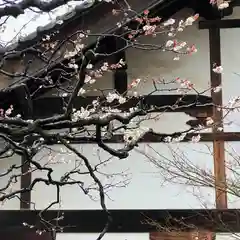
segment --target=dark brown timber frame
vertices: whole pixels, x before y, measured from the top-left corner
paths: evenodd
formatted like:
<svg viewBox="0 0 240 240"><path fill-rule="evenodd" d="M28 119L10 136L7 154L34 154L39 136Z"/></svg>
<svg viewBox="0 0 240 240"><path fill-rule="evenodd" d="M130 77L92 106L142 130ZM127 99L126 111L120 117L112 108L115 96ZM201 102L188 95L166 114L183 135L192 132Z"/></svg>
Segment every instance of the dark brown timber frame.
<svg viewBox="0 0 240 240"><path fill-rule="evenodd" d="M216 189L217 201L217 208L227 208L227 200L226 191L224 191L226 187L225 165L224 146L224 141L240 141L240 132L234 132L228 133L224 132L220 135L222 135L222 140L215 137L214 146L214 155L215 171L216 181L218 181L220 185L220 189ZM240 28L240 19L224 19L222 20L218 20L202 21L198 24L200 29L209 29L210 51L210 60L211 64L215 63L221 66L221 60L220 37L220 28ZM220 85L222 85L221 79L221 75L216 74L211 71L211 83L213 87ZM222 91L216 93L212 93L213 103L217 105L222 105ZM218 111L217 112L215 108L213 112L215 118L217 122L221 121L223 115L222 111ZM218 135L216 129L213 129L213 135L216 136ZM214 67L210 65L211 69Z"/></svg>
<svg viewBox="0 0 240 240"><path fill-rule="evenodd" d="M240 209L216 210L195 209L181 210L161 210L155 209L151 210L147 209L143 209L127 210L123 209L121 210L110 210L113 220L113 221L109 228L108 232L113 233L144 233L158 230L159 231L166 231L164 227L179 229L182 231L191 231L193 230L192 226L210 231L215 232L240 232L240 227L239 223L240 219ZM54 224L57 216L64 215L63 219L59 221L58 226L65 226L62 232L69 233L97 233L101 232L105 225L107 218L106 212L99 210L63 210L60 212L57 210L49 210L42 214L44 219L50 221ZM35 223L36 226L41 229L42 224L39 219L39 211L27 210L2 210L0 216L0 234L11 229L11 230L22 228L23 222ZM156 230L156 227L146 223L147 218L159 223L162 228ZM28 231L29 231L29 228L24 228Z"/></svg>
<svg viewBox="0 0 240 240"><path fill-rule="evenodd" d="M194 225L215 232L240 232L240 210L235 209L229 210L111 210L114 221L108 232L144 232L155 231L155 228L147 224L143 224L144 220L148 217L157 221L164 226L180 227L179 222L172 219L182 219L185 223ZM104 225L105 213L99 210L86 210L63 210L65 218L60 224L73 226L64 229L64 232L75 232L82 233L87 232L92 233L101 231ZM201 142L213 141L215 145L214 148L215 173L223 188L225 185L225 170L223 170L224 158L224 141L240 141L240 133L217 132L215 128L212 133L205 133L201 134ZM218 27L223 28L240 27L240 20L222 20L201 22L199 25L200 29L209 28L211 69L212 69L212 63L220 64L220 40ZM0 211L0 230L6 228L21 228L23 222L26 221L39 223L38 211L24 211ZM222 209L227 207L225 195L221 189L216 189L217 199L217 207ZM159 135L147 134L140 142L161 142L166 135L163 134ZM221 84L221 78L211 72L211 83L213 87ZM31 174L26 174L22 177L21 184L22 188L28 186L31 179ZM29 208L30 194L20 197L26 202L21 204L21 208L25 209ZM214 95L212 92L213 104L221 104L222 98L221 93ZM54 219L60 212L51 210L45 213L47 219ZM115 83L116 89L120 92L124 92L126 88L126 77L123 85L118 87L117 77L115 75ZM122 142L124 138L120 135L115 137L110 142ZM214 110L213 115L214 119L221 120L221 115ZM209 115L212 115L212 107L201 109ZM37 105L41 105L40 100L33 103ZM191 137L189 134L185 139L187 142ZM91 143L87 141L79 141L79 143ZM23 168L23 172L27 173L27 168ZM191 229L185 228L184 231L190 231ZM189 112L189 109L185 110L182 112ZM204 100L209 101L209 99Z"/></svg>
<svg viewBox="0 0 240 240"><path fill-rule="evenodd" d="M216 207L222 209L227 208L227 197L226 184L225 161L225 149L223 140L215 140L214 138L213 145L214 171L215 180L216 202ZM213 65L221 66L221 53L220 32L220 28L209 28L209 37L210 59L210 67L211 83L211 87L214 88L218 86L222 86L221 74L218 74L212 71ZM213 118L215 123L220 123L213 127L213 134L217 133L219 127L223 129L223 125L222 121L223 117L223 113L222 109L219 111L217 106L222 106L223 101L222 100L222 91L216 92L215 93L212 89L211 94L215 107L213 109Z"/></svg>

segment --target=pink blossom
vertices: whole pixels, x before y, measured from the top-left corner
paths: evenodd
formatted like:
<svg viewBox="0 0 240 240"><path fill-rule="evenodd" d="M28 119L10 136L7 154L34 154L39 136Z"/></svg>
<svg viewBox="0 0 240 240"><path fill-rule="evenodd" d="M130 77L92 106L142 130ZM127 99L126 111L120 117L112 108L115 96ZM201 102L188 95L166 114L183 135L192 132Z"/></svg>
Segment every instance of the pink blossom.
<svg viewBox="0 0 240 240"><path fill-rule="evenodd" d="M144 15L148 15L149 14L149 10L145 9L147 10L144 10L143 14L144 12Z"/></svg>
<svg viewBox="0 0 240 240"><path fill-rule="evenodd" d="M140 83L141 79L139 79L139 78L134 80L129 84L128 88L134 88L135 87Z"/></svg>
<svg viewBox="0 0 240 240"><path fill-rule="evenodd" d="M9 105L11 106L6 110L5 115L5 116L9 116L12 112L13 110L13 105Z"/></svg>

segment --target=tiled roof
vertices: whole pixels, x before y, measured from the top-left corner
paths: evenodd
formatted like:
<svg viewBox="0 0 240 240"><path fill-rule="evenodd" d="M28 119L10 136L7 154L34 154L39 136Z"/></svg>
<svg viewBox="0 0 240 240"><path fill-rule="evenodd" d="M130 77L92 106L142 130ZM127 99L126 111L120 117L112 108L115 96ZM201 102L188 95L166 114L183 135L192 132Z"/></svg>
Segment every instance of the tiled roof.
<svg viewBox="0 0 240 240"><path fill-rule="evenodd" d="M96 0L79 0L77 1L71 1L66 4L61 6L54 9L49 13L45 13L37 11L30 9L25 10L25 13L20 15L16 18L12 17L9 17L6 22L4 31L0 33L0 52L4 52L7 50L11 50L17 48L21 43L35 39L39 35L44 32L49 31L58 26L62 26L68 21L84 10L89 8L95 4ZM0 19L0 24L6 20L6 16Z"/></svg>

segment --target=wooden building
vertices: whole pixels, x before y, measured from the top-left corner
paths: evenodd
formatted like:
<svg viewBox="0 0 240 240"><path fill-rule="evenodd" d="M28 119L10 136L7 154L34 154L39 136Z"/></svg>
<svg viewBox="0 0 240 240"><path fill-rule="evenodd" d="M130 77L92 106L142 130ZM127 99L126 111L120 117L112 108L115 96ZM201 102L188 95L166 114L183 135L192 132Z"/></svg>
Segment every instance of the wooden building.
<svg viewBox="0 0 240 240"><path fill-rule="evenodd" d="M226 208L239 208L239 199L226 194L226 177L225 160L230 157L225 151L229 142L234 142L237 150L240 133L236 122L239 117L238 112L231 115L226 121L235 122L231 125L223 125L223 131L215 128L201 134L201 139L199 143L188 143L188 137L176 146L172 146L176 152L180 149L188 154L188 158L203 167L214 173L216 183L220 188L197 188L170 183L165 186L163 176L155 174L157 168L152 165L139 152L135 152L130 155L127 161L118 162L106 167L106 171L123 171L129 168L131 180L126 188L119 187L110 191L110 199L106 201L110 210L114 209L113 214L115 221L105 239L130 239L173 240L192 239L197 240L217 238L222 237L212 233L229 231L240 232L240 228L237 223L239 219L239 211L230 210ZM160 120L156 123L149 121L149 125L155 124L156 129L163 134L157 137L148 134L143 138L140 150L145 148L147 143L154 147L156 152L160 152L169 159L173 157L163 140L167 136L186 129L192 124L197 124L209 117L220 122L224 115L224 111L218 111L212 106L226 104L231 96L238 95L239 80L237 75L238 71L238 44L240 21L239 1L232 1L229 8L220 11L211 5L208 0L181 0L141 1L129 0L128 2L136 12L141 13L148 8L152 16L159 16L165 19L172 17L176 19L187 18L190 14L199 13L201 18L196 24L183 31L180 37L185 41L195 43L199 51L196 55L188 57L182 57L180 61L173 61L173 55L158 51L143 51L136 49L128 49L117 54L110 61L115 63L122 58L126 60L127 67L115 71L96 83L96 88L114 88L120 93L125 93L128 85L134 78L151 79L162 77L171 79L178 76L189 79L199 91L204 93L198 96L199 105L208 103L209 106L193 106L175 111L164 110ZM32 59L31 54L26 54L21 62L15 59L8 59L5 69L13 73L18 72L31 60L29 71L33 76L24 85L15 85L12 81L23 80L20 76L14 78L1 74L0 80L1 87L7 89L1 91L0 97L2 104L8 106L13 100L17 105L17 109L25 119L34 118L41 118L62 112L65 96L60 92L54 89L35 91L40 87L37 78L46 76L47 72L41 68L45 65L38 59ZM39 29L30 36L10 47L14 49L23 49L39 41L47 35L54 33L54 39L62 39L80 29L89 29L93 32L112 33L120 31L117 25L118 19L112 16L112 4L101 2L83 9L76 8L72 14L62 17L63 24ZM105 216L100 210L99 203L91 200L73 187L62 189L61 204L65 217L64 224L78 226L74 229L69 227L62 233L57 233L57 240L65 239L72 240L81 237L85 239L94 239L101 230ZM29 194L18 196L26 201L20 204L19 199L12 199L4 203L0 208L0 239L16 239L16 235L9 235L15 229L20 240L40 239L45 240L51 239L51 234L36 235L22 230L21 225L22 221L36 221L36 213L29 201L34 202L37 210L43 209L55 196L55 188L40 184ZM168 232L152 226L147 226L141 223L145 214L166 226L166 219L169 214L174 218L184 218L188 224L194 224L199 228L193 230L189 227L180 231L173 230ZM147 104L161 107L172 104L179 96L177 92L170 93L168 88L160 94L154 95L148 100ZM100 48L102 52L113 52L120 48L124 47L124 43L111 37L100 40ZM13 188L18 189L29 185L34 178L41 176L41 171L23 175L20 182L15 184ZM68 155L67 164L63 162L55 166L56 176L60 175L74 164L74 157ZM62 67L62 62L67 60L56 57L56 61L47 71L52 73L51 78L56 79L60 76L57 69ZM6 169L14 163L19 164L22 159L14 157L0 160L0 169ZM154 38L138 36L143 43L155 44L165 40L162 35ZM95 98L91 95L85 98L79 97L75 103L76 109L86 105ZM95 148L94 144L84 144L83 152L91 158ZM139 90L142 95L148 94L152 89L152 83L145 82ZM224 72L222 76L212 71L213 64L224 66ZM88 38L86 50L96 47L96 38ZM216 92L212 91L205 92L209 85L213 87L222 86L223 91ZM195 92L190 92L186 99L190 104L196 100ZM48 151L41 153L37 159L42 162L47 161ZM217 223L219 215L228 228L220 228ZM111 144L121 144L122 136L111 139ZM49 210L49 217L53 217L57 210ZM107 154L101 152L101 158L108 158ZM57 152L62 146L57 145L53 147ZM5 183L5 179L0 179L0 186ZM83 143L74 142L81 147ZM131 107L132 102L124 107ZM57 160L62 157L56 154ZM96 59L96 63L104 59ZM208 211L203 208L214 209ZM170 223L179 227L177 223Z"/></svg>

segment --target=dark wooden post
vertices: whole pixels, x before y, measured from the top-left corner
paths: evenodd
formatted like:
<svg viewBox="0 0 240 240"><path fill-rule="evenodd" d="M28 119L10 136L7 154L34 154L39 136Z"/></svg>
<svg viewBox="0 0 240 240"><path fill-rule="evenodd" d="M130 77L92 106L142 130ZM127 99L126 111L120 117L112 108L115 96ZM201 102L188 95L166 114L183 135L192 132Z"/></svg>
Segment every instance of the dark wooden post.
<svg viewBox="0 0 240 240"><path fill-rule="evenodd" d="M214 170L215 179L216 195L216 208L223 209L227 208L227 200L226 183L225 160L225 148L223 140L214 140L213 143ZM211 84L211 87L214 88L218 86L222 86L221 74L216 73L212 71L213 67L213 63L220 67L221 63L221 57L220 34L220 28L209 28L209 36L210 58ZM223 128L223 114L222 109L218 109L217 107L214 107L213 113L213 117L214 121L218 125L213 127L213 134L218 132L219 127ZM216 106L222 106L223 101L222 100L222 91L215 92L211 90L211 95L213 100L213 104Z"/></svg>
<svg viewBox="0 0 240 240"><path fill-rule="evenodd" d="M128 80L127 69L126 58L126 54L125 50L127 42L123 39L125 38L118 37L121 36L121 31L119 31L116 35L116 36L108 38L108 51L113 54L111 57L110 62L113 64L117 64L122 59L125 63L125 65L120 68L118 68L114 70L113 75L114 89L120 94L124 94L127 92Z"/></svg>
<svg viewBox="0 0 240 240"><path fill-rule="evenodd" d="M18 106L21 114L24 119L32 119L33 117L33 112L32 101L26 85L25 84L21 84L12 90L14 95L16 98L18 102ZM30 165L25 156L22 156L21 163L22 164L21 171L22 172L20 188L27 188L31 183L31 172L29 172L30 166ZM30 209L31 196L31 192L25 192L20 194L20 209Z"/></svg>

